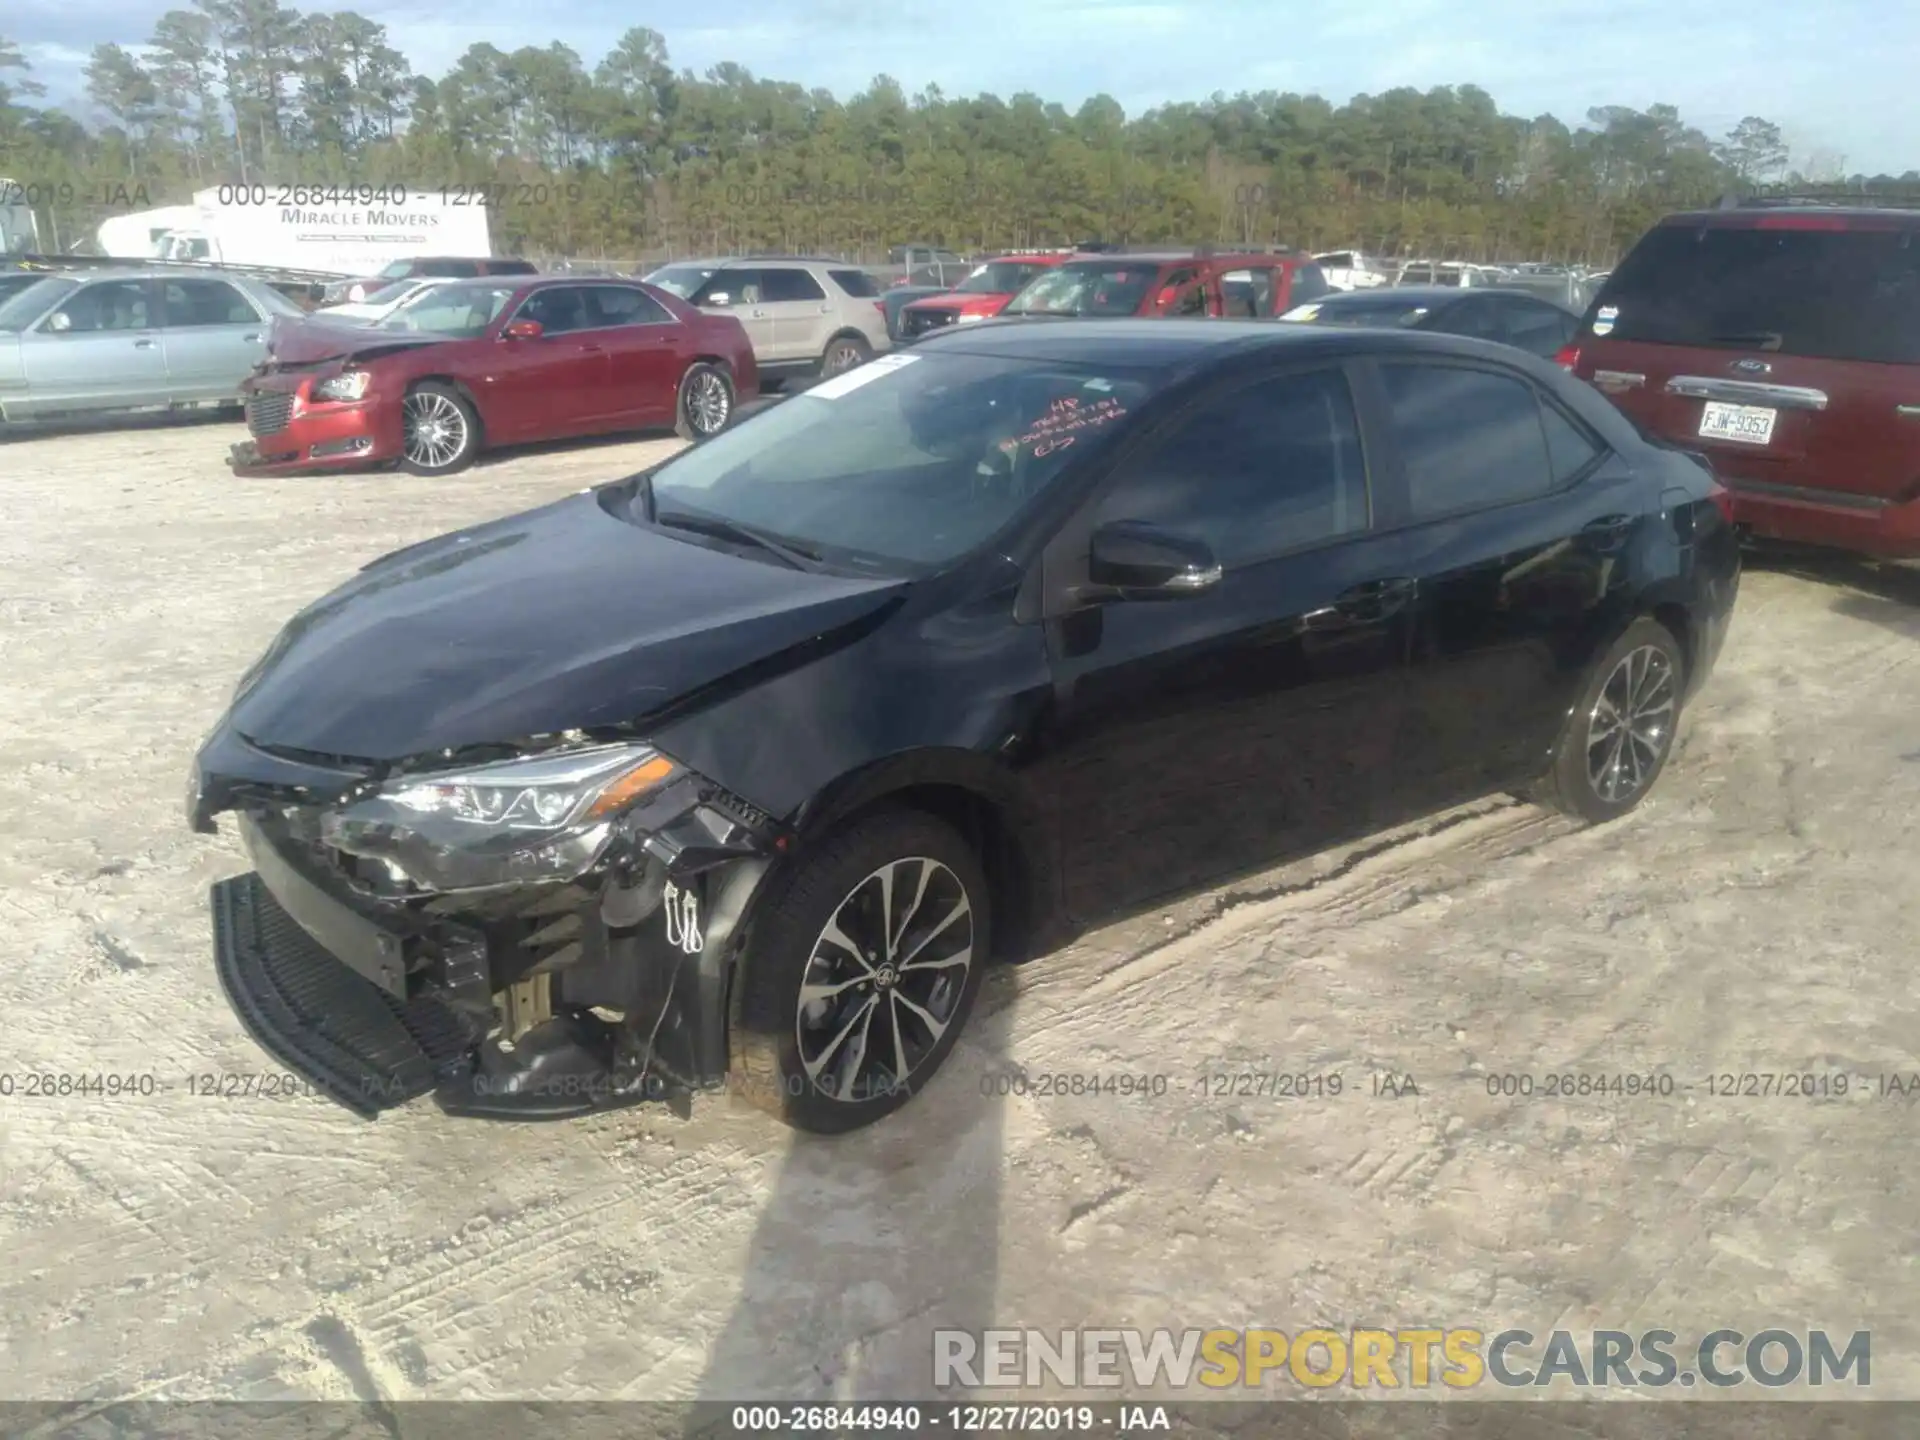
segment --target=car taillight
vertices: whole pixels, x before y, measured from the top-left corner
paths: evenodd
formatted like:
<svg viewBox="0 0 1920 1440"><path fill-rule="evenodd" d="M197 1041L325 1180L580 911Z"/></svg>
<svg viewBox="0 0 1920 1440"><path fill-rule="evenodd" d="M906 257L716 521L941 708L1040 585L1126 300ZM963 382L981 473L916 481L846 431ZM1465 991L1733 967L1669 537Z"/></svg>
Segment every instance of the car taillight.
<svg viewBox="0 0 1920 1440"><path fill-rule="evenodd" d="M1574 344L1569 344L1562 347L1555 356L1555 363L1570 373L1575 371L1580 359L1580 351L1578 346Z"/></svg>
<svg viewBox="0 0 1920 1440"><path fill-rule="evenodd" d="M873 302L876 310L884 316L886 312L886 308L884 302L877 300Z"/></svg>
<svg viewBox="0 0 1920 1440"><path fill-rule="evenodd" d="M1710 481L1709 497L1721 513L1726 522L1730 525L1735 524L1734 498L1730 490L1716 481Z"/></svg>

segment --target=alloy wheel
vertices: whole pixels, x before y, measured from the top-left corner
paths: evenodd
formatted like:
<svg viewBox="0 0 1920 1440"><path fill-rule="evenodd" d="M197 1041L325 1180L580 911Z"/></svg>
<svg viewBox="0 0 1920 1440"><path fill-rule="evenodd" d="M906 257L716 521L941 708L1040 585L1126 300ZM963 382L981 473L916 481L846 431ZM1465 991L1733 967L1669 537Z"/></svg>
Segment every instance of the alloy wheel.
<svg viewBox="0 0 1920 1440"><path fill-rule="evenodd" d="M858 348L849 342L841 341L835 343L828 351L824 368L829 375L838 374L850 369L859 363L861 358Z"/></svg>
<svg viewBox="0 0 1920 1440"><path fill-rule="evenodd" d="M799 1057L806 1076L818 1092L833 1100L855 1104L903 1090L952 1025L973 963L973 909L965 886L947 865L923 856L898 859L877 869L850 890L819 933L802 976L796 1022Z"/></svg>
<svg viewBox="0 0 1920 1440"><path fill-rule="evenodd" d="M703 370L691 377L686 400L689 418L695 430L702 435L712 435L724 428L730 413L731 402L726 382L713 370Z"/></svg>
<svg viewBox="0 0 1920 1440"><path fill-rule="evenodd" d="M1634 797L1650 782L1671 742L1676 705L1675 669L1668 655L1657 646L1645 645L1631 651L1619 661L1605 682L1590 714L1587 743L1587 777L1595 795L1609 804L1618 804Z"/></svg>
<svg viewBox="0 0 1920 1440"><path fill-rule="evenodd" d="M451 463L463 452L468 440L467 420L460 407L449 397L430 389L407 395L403 407L403 448L407 459L423 467L436 469Z"/></svg>

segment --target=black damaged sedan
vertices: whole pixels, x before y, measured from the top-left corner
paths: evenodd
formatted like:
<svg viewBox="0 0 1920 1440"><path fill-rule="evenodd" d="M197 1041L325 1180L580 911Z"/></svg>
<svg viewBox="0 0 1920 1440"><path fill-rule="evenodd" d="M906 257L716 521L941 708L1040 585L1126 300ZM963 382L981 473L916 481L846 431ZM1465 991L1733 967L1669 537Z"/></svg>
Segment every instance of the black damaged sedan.
<svg viewBox="0 0 1920 1440"><path fill-rule="evenodd" d="M644 474L386 556L293 619L247 675L193 764L187 810L198 831L232 814L255 869L212 892L217 971L236 1012L263 1047L365 1116L431 1093L452 1113L547 1117L728 1087L808 1130L844 1131L895 1110L934 1075L962 1032L986 963L1046 949L1077 926L1491 791L1519 791L1594 823L1620 817L1646 796L1670 754L1677 718L1720 652L1739 580L1736 540L1706 461L1646 442L1592 390L1515 350L1443 336L1187 322L994 321L847 372Z"/></svg>

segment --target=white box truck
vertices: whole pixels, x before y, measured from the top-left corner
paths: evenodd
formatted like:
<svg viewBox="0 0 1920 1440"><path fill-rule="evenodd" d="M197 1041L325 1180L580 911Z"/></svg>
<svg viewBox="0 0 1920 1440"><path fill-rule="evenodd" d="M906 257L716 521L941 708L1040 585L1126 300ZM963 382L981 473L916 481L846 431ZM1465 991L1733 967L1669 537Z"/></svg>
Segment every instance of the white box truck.
<svg viewBox="0 0 1920 1440"><path fill-rule="evenodd" d="M391 185L289 186L235 184L204 189L194 196L195 223L168 231L156 258L349 276L368 276L394 261L422 257L491 258L487 208L463 195Z"/></svg>

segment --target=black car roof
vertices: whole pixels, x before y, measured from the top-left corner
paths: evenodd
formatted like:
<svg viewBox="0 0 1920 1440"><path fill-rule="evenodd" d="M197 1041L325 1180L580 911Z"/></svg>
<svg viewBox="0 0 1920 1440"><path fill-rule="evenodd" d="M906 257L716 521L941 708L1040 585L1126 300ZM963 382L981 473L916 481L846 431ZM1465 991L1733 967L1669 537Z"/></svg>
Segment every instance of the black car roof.
<svg viewBox="0 0 1920 1440"><path fill-rule="evenodd" d="M1410 285L1371 288L1365 290L1333 292L1313 302L1322 305L1360 303L1364 300L1382 301L1387 297L1404 297L1412 304L1462 301L1469 298L1484 296L1497 296L1531 300L1551 306L1554 302L1522 287L1506 286L1484 286L1459 287L1436 285Z"/></svg>
<svg viewBox="0 0 1920 1440"><path fill-rule="evenodd" d="M1492 355L1512 364L1517 351L1487 342L1421 332L1350 330L1252 320L1186 319L1061 319L1014 317L936 333L915 347L918 353L967 354L1087 366L1152 370L1206 366L1237 358L1290 351L1308 355L1319 349L1346 353L1418 349L1485 358Z"/></svg>

